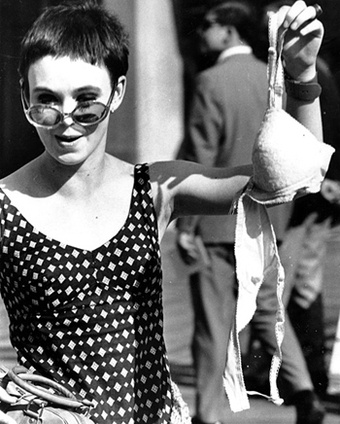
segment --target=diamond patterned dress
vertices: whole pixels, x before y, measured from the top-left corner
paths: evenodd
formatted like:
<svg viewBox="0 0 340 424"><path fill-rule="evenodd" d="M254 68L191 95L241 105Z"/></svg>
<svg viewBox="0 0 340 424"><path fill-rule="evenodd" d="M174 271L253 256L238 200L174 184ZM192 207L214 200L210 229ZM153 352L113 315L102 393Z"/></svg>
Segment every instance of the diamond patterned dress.
<svg viewBox="0 0 340 424"><path fill-rule="evenodd" d="M9 314L11 341L17 352L20 363L44 375L54 379L79 395L95 401L96 406L92 411L92 419L97 423L149 423L169 423L172 409L171 383L163 335L162 291L161 285L162 277L156 218L151 195L148 166L144 164L135 166L134 186L128 218L118 234L102 246L92 251L82 250L59 242L41 233L24 218L4 193L0 190L0 242L0 280L1 292Z"/></svg>

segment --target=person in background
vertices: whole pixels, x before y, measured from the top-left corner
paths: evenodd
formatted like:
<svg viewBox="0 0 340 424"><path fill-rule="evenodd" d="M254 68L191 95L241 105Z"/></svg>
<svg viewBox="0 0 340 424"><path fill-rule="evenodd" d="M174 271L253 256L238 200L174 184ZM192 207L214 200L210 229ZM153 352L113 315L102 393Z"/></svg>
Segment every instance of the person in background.
<svg viewBox="0 0 340 424"><path fill-rule="evenodd" d="M256 13L250 3L241 0L223 2L207 11L198 29L199 46L205 62L214 64L197 75L185 136L179 152L179 158L214 167L236 166L251 161L252 148L266 109L268 84L266 64L254 55L252 45L260 35L260 27L256 19ZM204 248L207 265L191 275L190 283L194 312L194 332L192 344L192 351L196 376L196 417L192 420L196 424L223 422L227 401L222 384L222 378L226 357L226 347L234 316L237 291L234 250L235 216L202 216L180 218L177 222L177 244L182 257L187 264L191 265L196 261L202 262L202 252ZM323 407L315 395L313 385L299 344L288 319L283 346L283 361L281 372L285 385L285 398L296 405L298 424L321 423L325 413ZM276 340L273 326L277 309L276 286L265 280L258 295L258 309L250 324L270 355L275 352ZM291 211L288 206L271 207L271 217L278 240L282 239Z"/></svg>

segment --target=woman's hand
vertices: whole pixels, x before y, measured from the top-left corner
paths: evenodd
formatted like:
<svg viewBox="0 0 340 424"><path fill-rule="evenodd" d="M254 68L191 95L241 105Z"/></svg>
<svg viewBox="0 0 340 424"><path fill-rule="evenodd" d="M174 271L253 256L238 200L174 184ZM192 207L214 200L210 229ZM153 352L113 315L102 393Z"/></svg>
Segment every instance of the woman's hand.
<svg viewBox="0 0 340 424"><path fill-rule="evenodd" d="M306 5L304 1L298 0L290 7L284 6L279 11L279 22L281 22L279 29L279 34L284 33L284 40L282 53L285 63L285 68L292 79L305 82L314 78L316 73L316 61L322 40L324 31L322 23L316 19L317 11L315 7Z"/></svg>

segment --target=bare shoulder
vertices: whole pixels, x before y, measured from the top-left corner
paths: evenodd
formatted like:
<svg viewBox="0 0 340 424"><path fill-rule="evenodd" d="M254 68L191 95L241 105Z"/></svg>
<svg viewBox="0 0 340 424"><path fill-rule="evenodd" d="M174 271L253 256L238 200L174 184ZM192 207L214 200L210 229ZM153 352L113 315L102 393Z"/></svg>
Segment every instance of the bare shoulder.
<svg viewBox="0 0 340 424"><path fill-rule="evenodd" d="M110 173L113 177L115 179L120 176L123 177L132 177L133 179L135 165L108 154L107 153L106 157L108 161L108 167L107 167Z"/></svg>
<svg viewBox="0 0 340 424"><path fill-rule="evenodd" d="M0 180L0 188L4 190L13 191L19 191L24 192L26 187L28 186L30 181L34 178L34 173L32 170L31 164L30 163L26 165L12 173Z"/></svg>
<svg viewBox="0 0 340 424"><path fill-rule="evenodd" d="M153 189L153 194L155 199L156 209L164 211L168 217L172 216L179 199L187 198L198 195L200 190L203 190L203 180L206 170L202 165L188 161L177 160L173 161L168 161L151 163L149 166L150 170L150 178Z"/></svg>
<svg viewBox="0 0 340 424"><path fill-rule="evenodd" d="M152 188L154 203L158 218L160 231L164 231L168 224L172 219L175 207L176 198L181 189L181 188L185 181L192 172L192 164L195 168L196 165L189 162L181 161L165 161L163 162L155 162L149 164L149 168L150 180Z"/></svg>

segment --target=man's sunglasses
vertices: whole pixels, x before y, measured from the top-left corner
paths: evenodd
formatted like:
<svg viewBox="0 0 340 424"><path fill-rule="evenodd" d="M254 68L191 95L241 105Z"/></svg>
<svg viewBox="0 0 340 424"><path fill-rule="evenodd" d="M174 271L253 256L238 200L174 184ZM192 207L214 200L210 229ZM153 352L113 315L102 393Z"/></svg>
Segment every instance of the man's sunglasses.
<svg viewBox="0 0 340 424"><path fill-rule="evenodd" d="M111 93L108 101L106 105L100 102L94 101L87 101L79 103L77 107L71 113L62 113L61 111L54 107L43 104L36 104L29 107L25 98L23 88L21 92L21 97L24 110L27 119L33 126L40 127L47 129L53 129L63 122L67 117L71 117L74 123L78 124L84 127L97 124L103 121L108 115L115 90L115 86Z"/></svg>

